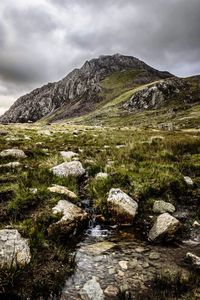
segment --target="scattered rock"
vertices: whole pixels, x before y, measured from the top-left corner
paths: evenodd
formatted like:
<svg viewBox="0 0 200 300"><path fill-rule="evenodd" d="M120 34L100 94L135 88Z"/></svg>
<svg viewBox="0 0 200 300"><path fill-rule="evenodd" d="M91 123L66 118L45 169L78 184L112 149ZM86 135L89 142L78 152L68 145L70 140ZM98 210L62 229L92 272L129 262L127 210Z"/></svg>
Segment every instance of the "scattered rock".
<svg viewBox="0 0 200 300"><path fill-rule="evenodd" d="M156 213L166 213L164 212L173 213L175 210L175 208L173 204L166 202L162 200L157 200L159 201L155 201L153 205L153 212Z"/></svg>
<svg viewBox="0 0 200 300"><path fill-rule="evenodd" d="M21 237L20 233L17 230L13 229L3 229L1 230L0 231L0 266L2 267L6 267L11 268L9 267L18 265L23 266L29 263L31 259L30 249L28 244L28 240Z"/></svg>
<svg viewBox="0 0 200 300"><path fill-rule="evenodd" d="M61 219L57 222L49 226L48 231L49 235L59 234L63 234L67 236L72 236L76 234L80 228L84 226L86 221L87 221L88 217L87 213L86 213L80 208L66 200L60 200L56 206L52 208L53 213L56 214L62 214L62 215Z"/></svg>
<svg viewBox="0 0 200 300"><path fill-rule="evenodd" d="M65 159L67 160L71 160L72 158L77 157L80 155L72 151L60 151L61 156Z"/></svg>
<svg viewBox="0 0 200 300"><path fill-rule="evenodd" d="M31 188L29 189L32 194L36 194L38 191L38 189L36 188Z"/></svg>
<svg viewBox="0 0 200 300"><path fill-rule="evenodd" d="M119 293L119 289L116 287L112 285L110 285L104 290L104 294L110 299L114 298L115 300L116 298L117 297Z"/></svg>
<svg viewBox="0 0 200 300"><path fill-rule="evenodd" d="M21 151L23 150L12 148L14 149L11 149L3 150L0 154L1 157L6 157L10 156L18 158L26 158L26 156L24 152L25 151Z"/></svg>
<svg viewBox="0 0 200 300"><path fill-rule="evenodd" d="M119 270L117 274L119 277L124 277L125 273L123 271Z"/></svg>
<svg viewBox="0 0 200 300"><path fill-rule="evenodd" d="M160 253L153 251L151 253L150 251L149 258L151 260L156 260L160 258Z"/></svg>
<svg viewBox="0 0 200 300"><path fill-rule="evenodd" d="M183 176L184 180L186 183L187 184L190 186L192 186L194 183L192 179L188 176L184 176L184 178Z"/></svg>
<svg viewBox="0 0 200 300"><path fill-rule="evenodd" d="M21 166L21 163L19 162L11 162L9 163L0 165L0 168L13 168L13 169Z"/></svg>
<svg viewBox="0 0 200 300"><path fill-rule="evenodd" d="M119 261L119 264L122 269L127 270L128 268L128 262L126 261Z"/></svg>
<svg viewBox="0 0 200 300"><path fill-rule="evenodd" d="M66 187L54 184L52 187L48 187L48 190L53 193L63 194L67 196L68 198L73 199L77 199L77 195L73 192L67 189Z"/></svg>
<svg viewBox="0 0 200 300"><path fill-rule="evenodd" d="M103 291L101 288L101 287L96 278L96 277L93 276L92 279L86 282L80 292L81 298L83 300L104 300L105 298Z"/></svg>
<svg viewBox="0 0 200 300"><path fill-rule="evenodd" d="M192 225L192 227L197 228L199 228L200 227L200 223L198 221L194 221Z"/></svg>
<svg viewBox="0 0 200 300"><path fill-rule="evenodd" d="M9 132L4 130L0 130L0 136L5 136L9 134Z"/></svg>
<svg viewBox="0 0 200 300"><path fill-rule="evenodd" d="M138 265L138 260L136 259L132 259L129 263L129 267L133 269L137 267Z"/></svg>
<svg viewBox="0 0 200 300"><path fill-rule="evenodd" d="M122 223L128 224L132 224L133 221L137 213L138 207L138 205L136 201L135 201L125 193L118 188L114 188L110 190L109 195L107 201L108 205L108 209L112 216L113 220L114 220L119 223L124 224Z"/></svg>
<svg viewBox="0 0 200 300"><path fill-rule="evenodd" d="M176 231L177 231L180 226L180 222L175 218L168 213L165 213L158 216L157 219L149 233L149 240L153 241L157 239L161 238L165 236L170 237L172 237Z"/></svg>
<svg viewBox="0 0 200 300"><path fill-rule="evenodd" d="M107 179L109 175L107 174L109 173L100 172L94 177L97 179L101 179L99 180L103 179L101 180Z"/></svg>
<svg viewBox="0 0 200 300"><path fill-rule="evenodd" d="M200 270L200 257L197 257L199 256L193 254L189 252L186 254L186 259L191 263L193 267L199 270Z"/></svg>
<svg viewBox="0 0 200 300"><path fill-rule="evenodd" d="M61 164L56 166L51 169L55 176L56 175L62 177L66 177L70 176L79 177L83 176L85 173L86 172L81 163L82 162L77 161L73 161L71 162L65 162Z"/></svg>

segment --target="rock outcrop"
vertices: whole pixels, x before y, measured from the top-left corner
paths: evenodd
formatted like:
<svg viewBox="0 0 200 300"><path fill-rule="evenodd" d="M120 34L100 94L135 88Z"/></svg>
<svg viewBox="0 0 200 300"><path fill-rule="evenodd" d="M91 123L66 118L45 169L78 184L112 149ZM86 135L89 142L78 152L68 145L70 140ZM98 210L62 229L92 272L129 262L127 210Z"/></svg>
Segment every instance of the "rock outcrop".
<svg viewBox="0 0 200 300"><path fill-rule="evenodd" d="M180 227L180 223L176 218L172 216L168 213L163 213L157 217L157 219L150 231L148 237L150 241L154 241L159 239L167 237L168 238L172 238L175 233L179 228Z"/></svg>
<svg viewBox="0 0 200 300"><path fill-rule="evenodd" d="M55 113L56 113L52 120L53 121L83 114L92 110L97 103L102 100L100 93L101 89L100 81L114 72L129 70L136 70L143 71L143 82L150 82L157 79L166 78L171 76L171 74L167 72L161 72L149 66L138 59L133 57L116 54L112 56L100 56L99 58L88 61L79 69L75 69L63 79L57 82L48 84L36 89L30 93L19 98L4 115L0 118L0 122L4 123L21 122L34 122L46 116L50 116Z"/></svg>
<svg viewBox="0 0 200 300"><path fill-rule="evenodd" d="M181 79L174 77L172 78L166 79L162 81L162 80L158 82L148 86L145 88L135 93L134 94L123 106L126 109L130 111L136 111L150 109L157 109L165 105L168 100L171 99L182 91L182 90L187 88L187 86L186 82Z"/></svg>
<svg viewBox="0 0 200 300"><path fill-rule="evenodd" d="M117 188L112 188L109 193L107 201L108 207L108 209L112 217L113 221L123 224L132 224L135 217L137 213L138 207L138 203L125 193L119 189Z"/></svg>
<svg viewBox="0 0 200 300"><path fill-rule="evenodd" d="M2 229L4 230L0 230L0 266L3 267L15 267L16 265L23 266L29 263L31 258L30 249L28 244L28 240L22 238L20 234L17 230L13 229Z"/></svg>

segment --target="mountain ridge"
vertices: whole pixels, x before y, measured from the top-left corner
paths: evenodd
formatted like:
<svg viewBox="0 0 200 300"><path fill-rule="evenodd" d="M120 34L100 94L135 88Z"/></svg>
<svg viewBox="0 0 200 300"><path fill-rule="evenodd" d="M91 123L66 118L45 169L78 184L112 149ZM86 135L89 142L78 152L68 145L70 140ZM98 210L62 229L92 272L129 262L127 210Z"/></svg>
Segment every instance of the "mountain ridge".
<svg viewBox="0 0 200 300"><path fill-rule="evenodd" d="M119 54L112 55L105 55L86 61L80 69L74 68L69 74L59 81L47 84L35 89L31 92L18 98L6 113L0 117L0 122L5 123L28 122L30 121L35 122L47 116L52 115L62 108L62 112L54 118L52 118L52 121L79 116L93 110L97 104L103 100L100 94L102 90L100 83L103 80L108 76L116 72L130 71L133 70L138 72L138 76L133 81L132 86L136 85L140 82L144 83L148 83L157 79L167 78L174 75L164 71L158 71L137 58L130 56L126 56Z"/></svg>

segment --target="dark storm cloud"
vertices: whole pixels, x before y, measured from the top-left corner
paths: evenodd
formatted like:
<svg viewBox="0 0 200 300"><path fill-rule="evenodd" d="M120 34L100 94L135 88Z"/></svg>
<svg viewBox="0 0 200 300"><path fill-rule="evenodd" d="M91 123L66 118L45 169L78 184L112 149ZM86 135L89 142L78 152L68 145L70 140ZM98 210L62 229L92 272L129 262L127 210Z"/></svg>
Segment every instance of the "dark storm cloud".
<svg viewBox="0 0 200 300"><path fill-rule="evenodd" d="M89 0L36 0L32 1L20 0L1 0L0 5L0 106L8 107L15 97L44 83L57 80L65 76L72 68L80 66L86 60L104 54L122 53L135 56L159 69L165 69L177 75L184 76L200 73L200 0L139 0L103 0L99 1Z"/></svg>

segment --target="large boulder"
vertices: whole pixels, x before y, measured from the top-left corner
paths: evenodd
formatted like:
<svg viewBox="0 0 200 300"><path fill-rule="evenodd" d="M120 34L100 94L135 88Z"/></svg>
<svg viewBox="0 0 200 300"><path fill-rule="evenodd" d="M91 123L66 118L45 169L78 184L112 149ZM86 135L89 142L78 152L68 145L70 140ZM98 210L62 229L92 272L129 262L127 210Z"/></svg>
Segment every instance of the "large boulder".
<svg viewBox="0 0 200 300"><path fill-rule="evenodd" d="M49 226L48 231L49 235L56 235L56 234L60 235L64 235L69 237L73 236L83 227L84 227L88 219L88 217L87 213L82 210L82 209L70 202L66 200L60 200L56 206L52 208L53 213L56 214L61 214L61 219L57 222Z"/></svg>
<svg viewBox="0 0 200 300"><path fill-rule="evenodd" d="M108 209L112 216L113 221L123 224L132 224L133 221L137 213L138 207L138 203L129 196L118 188L112 188L109 193L107 201L108 207Z"/></svg>
<svg viewBox="0 0 200 300"><path fill-rule="evenodd" d="M174 234L179 228L180 227L180 223L176 218L172 216L168 213L163 213L157 217L156 221L150 231L148 237L150 241L158 240L159 239L165 237L171 238Z"/></svg>
<svg viewBox="0 0 200 300"><path fill-rule="evenodd" d="M83 287L80 292L81 298L83 300L104 300L105 298L103 291L98 281L97 282L97 278L93 276L92 279L87 281Z"/></svg>
<svg viewBox="0 0 200 300"><path fill-rule="evenodd" d="M73 192L69 190L64 186L62 186L54 184L52 187L48 187L48 189L50 192L59 194L66 195L68 198L73 199L77 199L77 195Z"/></svg>
<svg viewBox="0 0 200 300"><path fill-rule="evenodd" d="M175 210L175 208L173 204L166 202L162 200L157 200L159 201L155 201L153 207L153 212L156 213L161 213L161 214L166 212L171 213L173 213Z"/></svg>
<svg viewBox="0 0 200 300"><path fill-rule="evenodd" d="M14 149L9 149L3 150L0 154L1 157L6 157L11 156L17 158L26 158L26 156L24 152L25 151L21 151L23 150L12 148Z"/></svg>
<svg viewBox="0 0 200 300"><path fill-rule="evenodd" d="M51 169L55 176L56 175L62 177L67 177L71 176L76 177L80 177L84 175L86 171L85 170L82 165L80 161L72 161L70 162L65 162L61 164L56 166Z"/></svg>
<svg viewBox="0 0 200 300"><path fill-rule="evenodd" d="M23 266L29 263L31 259L30 249L28 244L28 240L21 237L20 233L17 230L13 229L3 229L1 230L0 231L0 266L2 267L6 267L11 268L9 267L18 265Z"/></svg>
<svg viewBox="0 0 200 300"><path fill-rule="evenodd" d="M200 270L200 257L196 255L189 252L186 254L186 259L191 263L194 268Z"/></svg>

